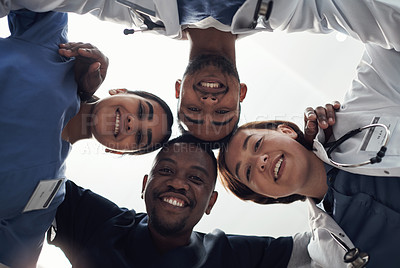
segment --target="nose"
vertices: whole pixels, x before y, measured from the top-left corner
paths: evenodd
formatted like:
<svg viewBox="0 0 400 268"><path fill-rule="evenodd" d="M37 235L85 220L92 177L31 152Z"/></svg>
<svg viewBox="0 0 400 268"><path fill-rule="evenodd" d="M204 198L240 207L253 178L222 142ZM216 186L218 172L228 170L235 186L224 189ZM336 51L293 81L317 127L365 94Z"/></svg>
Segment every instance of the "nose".
<svg viewBox="0 0 400 268"><path fill-rule="evenodd" d="M182 190L188 191L189 189L189 185L187 181L184 177L176 176L175 176L169 180L168 183L169 186L177 190L184 189Z"/></svg>
<svg viewBox="0 0 400 268"><path fill-rule="evenodd" d="M137 123L135 117L131 114L130 114L126 117L125 124L125 129L127 133L131 133L134 132L137 127L136 125Z"/></svg>
<svg viewBox="0 0 400 268"><path fill-rule="evenodd" d="M258 156L256 160L257 161L256 165L258 169L259 168L262 172L263 171L266 169L267 159L268 161L268 156L265 154Z"/></svg>
<svg viewBox="0 0 400 268"><path fill-rule="evenodd" d="M201 96L201 101L206 104L210 104L213 105L218 103L218 99L217 97L210 94L205 95Z"/></svg>

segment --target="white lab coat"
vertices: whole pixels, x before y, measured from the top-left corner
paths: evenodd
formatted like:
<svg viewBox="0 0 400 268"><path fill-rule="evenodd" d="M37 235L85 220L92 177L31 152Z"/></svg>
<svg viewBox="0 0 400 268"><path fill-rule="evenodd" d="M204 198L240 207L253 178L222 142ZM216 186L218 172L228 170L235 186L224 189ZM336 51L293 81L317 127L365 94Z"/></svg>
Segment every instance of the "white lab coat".
<svg viewBox="0 0 400 268"><path fill-rule="evenodd" d="M348 267L352 267L351 264L344 263L344 256L346 252L342 246L332 238L331 233L332 233L341 239L350 249L354 248L354 245L345 233L329 215L324 211L316 206L312 199L308 198L306 202L309 204L309 219L310 231L302 234L296 234L293 239L294 243L292 254L287 268L304 268L308 267L319 268L336 267L334 268Z"/></svg>
<svg viewBox="0 0 400 268"><path fill-rule="evenodd" d="M396 0L326 0L322 1L314 0L274 0L271 15L267 19L260 17L257 26L252 25L254 14L258 0L247 0L239 9L232 19L231 32L235 34L246 35L261 31L285 30L289 32L308 31L323 33L328 33L333 29L350 35L365 42L371 42L376 43L386 48L400 49L400 36L393 25L399 25L400 19L400 2ZM90 13L104 20L112 21L136 28L145 28L143 21L143 14L148 14L153 22L165 26L151 31L177 39L182 38L182 27L179 23L178 9L176 0L75 0L0 0L0 17L7 15L10 10L25 8L35 11L49 11L72 12L80 14ZM133 3L135 8L130 8L117 2L122 1ZM268 3L273 0L263 0L263 2Z"/></svg>
<svg viewBox="0 0 400 268"><path fill-rule="evenodd" d="M385 156L380 163L353 168L340 168L351 173L378 176L400 176L400 61L400 53L394 50L387 50L372 44L367 44L365 52L357 69L357 75L353 82L352 87L346 94L340 110L336 114L336 123L333 127L334 140L338 139L350 130L370 124L374 117L380 117L379 121L390 127L389 128L391 133L387 151ZM373 135L368 143L362 140L368 131L351 138L332 153L332 157L336 162L347 163L358 163L369 159L375 156L380 147L378 140L382 140L382 135L377 135L382 128L376 128ZM323 147L321 142L325 139L323 131L320 131L314 141L314 146L315 152L320 159L329 164L329 160ZM361 149L363 144L367 144L371 147L370 151L368 147L365 151Z"/></svg>

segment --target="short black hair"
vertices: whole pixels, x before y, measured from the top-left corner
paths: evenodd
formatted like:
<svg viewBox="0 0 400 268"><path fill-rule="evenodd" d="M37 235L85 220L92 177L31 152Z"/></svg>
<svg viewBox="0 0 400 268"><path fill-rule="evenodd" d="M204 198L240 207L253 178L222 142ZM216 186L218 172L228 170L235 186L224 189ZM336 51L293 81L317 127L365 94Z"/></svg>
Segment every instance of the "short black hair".
<svg viewBox="0 0 400 268"><path fill-rule="evenodd" d="M215 180L217 176L217 161L215 155L210 146L209 142L202 142L191 134L184 134L182 135L177 137L168 141L168 142L163 145L159 153L160 153L164 150L165 150L174 144L179 143L185 143L191 145L193 145L202 150L206 152L210 157L213 163L213 169L215 172Z"/></svg>

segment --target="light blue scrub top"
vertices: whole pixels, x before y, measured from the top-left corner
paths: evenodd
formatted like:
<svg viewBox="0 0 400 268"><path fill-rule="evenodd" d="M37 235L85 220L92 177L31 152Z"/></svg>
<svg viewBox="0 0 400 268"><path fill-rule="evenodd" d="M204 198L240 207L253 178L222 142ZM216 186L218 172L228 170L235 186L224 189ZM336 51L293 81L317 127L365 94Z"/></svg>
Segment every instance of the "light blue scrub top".
<svg viewBox="0 0 400 268"><path fill-rule="evenodd" d="M62 185L48 209L22 213L24 208L40 180L64 178L65 161L71 146L60 138L62 130L67 123L79 110L80 101L77 95L77 86L74 78L73 61L61 57L58 53L58 44L67 42L67 14L51 12L45 13L36 13L25 10L10 12L8 17L11 36L7 38L0 38L0 242L0 262L13 267L16 260L25 260L19 254L25 254L27 259L34 260L40 252L41 242L47 229L53 220L57 207L63 200L66 186Z"/></svg>
<svg viewBox="0 0 400 268"><path fill-rule="evenodd" d="M378 177L354 174L340 170L334 168L326 165L329 189L323 201L324 208L331 215L353 242L361 251L369 254L370 260L368 267L400 267L400 251L399 247L400 239L400 177Z"/></svg>

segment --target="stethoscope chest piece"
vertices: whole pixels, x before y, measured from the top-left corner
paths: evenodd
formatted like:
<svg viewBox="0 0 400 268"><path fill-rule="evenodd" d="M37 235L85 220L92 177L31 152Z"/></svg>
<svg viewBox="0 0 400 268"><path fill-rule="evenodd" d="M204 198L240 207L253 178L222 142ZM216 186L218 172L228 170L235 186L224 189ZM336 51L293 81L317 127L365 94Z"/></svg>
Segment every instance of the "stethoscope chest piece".
<svg viewBox="0 0 400 268"><path fill-rule="evenodd" d="M349 250L348 250L344 256L344 262L347 263L351 263L352 267L355 268L361 268L365 267L369 260L369 255L363 252L359 252L359 249L357 248L353 248Z"/></svg>

